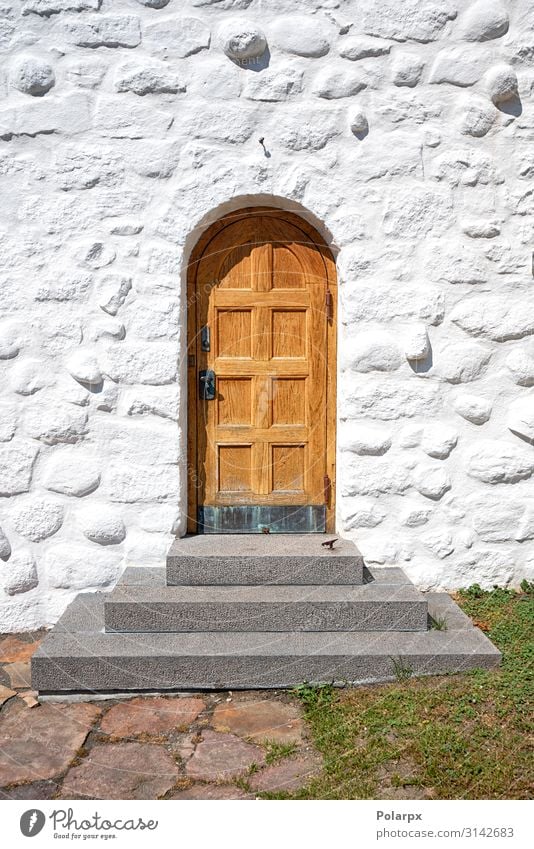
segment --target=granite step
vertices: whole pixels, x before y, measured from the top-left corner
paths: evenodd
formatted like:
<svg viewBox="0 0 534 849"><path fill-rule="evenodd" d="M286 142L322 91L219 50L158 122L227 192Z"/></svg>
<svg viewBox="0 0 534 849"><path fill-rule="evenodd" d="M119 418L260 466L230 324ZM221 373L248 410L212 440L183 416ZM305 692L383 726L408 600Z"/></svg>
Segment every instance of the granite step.
<svg viewBox="0 0 534 849"><path fill-rule="evenodd" d="M333 539L337 535L307 534L275 534L237 535L190 535L174 541L167 557L167 584L188 586L199 585L251 585L268 584L291 585L360 585L363 581L363 557L352 541L339 538L331 551L321 543Z"/></svg>
<svg viewBox="0 0 534 849"><path fill-rule="evenodd" d="M105 599L105 631L138 632L208 632L367 631L403 631L426 630L428 623L427 600L412 584L391 585L375 582L360 586L279 586L119 586Z"/></svg>
<svg viewBox="0 0 534 849"><path fill-rule="evenodd" d="M474 626L447 594L426 594L431 618L446 624L447 630L358 632L160 633L129 634L104 632L104 593L79 594L66 611L54 629L45 639L32 659L32 687L39 691L41 697L70 698L80 693L174 692L250 688L288 688L304 683L362 684L394 680L400 677L443 674L496 666L500 660L500 653L480 630Z"/></svg>

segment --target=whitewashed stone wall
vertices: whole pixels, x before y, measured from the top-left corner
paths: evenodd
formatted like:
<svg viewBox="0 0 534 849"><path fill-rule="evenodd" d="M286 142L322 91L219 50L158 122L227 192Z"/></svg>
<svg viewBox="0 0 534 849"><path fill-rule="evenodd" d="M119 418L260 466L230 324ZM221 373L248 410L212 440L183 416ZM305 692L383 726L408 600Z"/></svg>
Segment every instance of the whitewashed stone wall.
<svg viewBox="0 0 534 849"><path fill-rule="evenodd" d="M337 255L340 286L339 459L338 485L339 531L357 540L370 563L399 564L424 588L516 582L534 568L534 281L532 275L534 187L534 6L526 0L138 0L0 0L0 265L0 628L10 630L51 624L79 590L111 587L125 564L161 564L173 533L184 530L186 474L184 366L185 268L191 249L204 228L227 210L262 202L300 212L322 230Z"/></svg>

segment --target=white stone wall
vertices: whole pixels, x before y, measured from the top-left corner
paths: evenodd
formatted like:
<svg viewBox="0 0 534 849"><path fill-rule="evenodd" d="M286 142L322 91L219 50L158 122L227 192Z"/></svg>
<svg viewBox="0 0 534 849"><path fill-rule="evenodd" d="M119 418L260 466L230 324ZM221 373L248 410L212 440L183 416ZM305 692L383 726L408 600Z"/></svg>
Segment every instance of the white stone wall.
<svg viewBox="0 0 534 849"><path fill-rule="evenodd" d="M532 275L534 177L534 8L529 0L16 0L0 0L0 264L0 629L13 630L51 624L79 590L111 587L125 564L161 564L173 534L184 529L186 476L184 365L185 269L190 251L204 228L227 210L264 203L299 211L323 231L337 256L340 287L338 528L358 541L369 563L399 564L424 588L516 582L534 568L534 281Z"/></svg>

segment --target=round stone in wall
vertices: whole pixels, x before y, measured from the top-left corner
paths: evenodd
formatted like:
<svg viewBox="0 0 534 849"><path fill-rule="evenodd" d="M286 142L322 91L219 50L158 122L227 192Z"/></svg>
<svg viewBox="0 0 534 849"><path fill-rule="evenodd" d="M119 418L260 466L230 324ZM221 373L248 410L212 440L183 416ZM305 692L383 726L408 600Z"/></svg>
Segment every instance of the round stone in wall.
<svg viewBox="0 0 534 849"><path fill-rule="evenodd" d="M15 88L24 93L34 96L41 96L47 93L55 84L55 76L53 68L47 61L32 57L22 57L14 66L10 74L11 83Z"/></svg>
<svg viewBox="0 0 534 849"><path fill-rule="evenodd" d="M243 20L234 20L222 26L218 34L219 41L224 52L228 57L236 61L242 61L260 57L265 52L267 45L266 37L263 31L253 23Z"/></svg>
<svg viewBox="0 0 534 849"><path fill-rule="evenodd" d="M163 8L169 4L170 0L136 0L140 3L145 6L150 8L159 9Z"/></svg>
<svg viewBox="0 0 534 849"><path fill-rule="evenodd" d="M60 503L38 498L29 497L15 502L10 512L11 521L17 532L22 536L34 542L38 542L55 534L62 527L64 512L63 507Z"/></svg>
<svg viewBox="0 0 534 849"><path fill-rule="evenodd" d="M35 588L39 583L36 565L32 554L28 551L19 551L12 556L8 563L3 565L1 572L1 581L5 593L11 596L27 592Z"/></svg>
<svg viewBox="0 0 534 849"><path fill-rule="evenodd" d="M101 545L112 545L117 544L123 541L126 535L126 530L123 521L119 514L107 505L91 505L80 511L78 515L78 522L85 536L90 540Z"/></svg>
<svg viewBox="0 0 534 849"><path fill-rule="evenodd" d="M487 89L493 103L498 104L512 99L518 95L518 80L515 71L511 66L505 64L501 64L492 68L486 75L486 83Z"/></svg>
<svg viewBox="0 0 534 849"><path fill-rule="evenodd" d="M8 560L11 555L11 546L7 537L0 527L0 559L4 560L4 561Z"/></svg>
<svg viewBox="0 0 534 849"><path fill-rule="evenodd" d="M467 135L479 138L487 134L493 124L496 113L495 109L486 105L483 101L477 100L463 103L460 113L460 130L463 135Z"/></svg>

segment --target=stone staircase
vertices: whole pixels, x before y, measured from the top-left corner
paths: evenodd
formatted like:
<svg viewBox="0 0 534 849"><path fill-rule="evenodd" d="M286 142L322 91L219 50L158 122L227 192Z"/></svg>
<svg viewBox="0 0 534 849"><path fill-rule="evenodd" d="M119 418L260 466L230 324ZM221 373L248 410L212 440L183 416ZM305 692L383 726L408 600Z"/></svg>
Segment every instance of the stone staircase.
<svg viewBox="0 0 534 849"><path fill-rule="evenodd" d="M292 687L304 682L361 684L417 675L440 674L499 664L501 654L446 593L420 593L398 567L365 569L363 559L353 543L340 539L331 551L320 544L327 537L312 535L191 536L174 541L165 568L128 568L111 593L87 593L77 596L32 659L32 685L43 698L73 696L82 692L111 693Z"/></svg>

